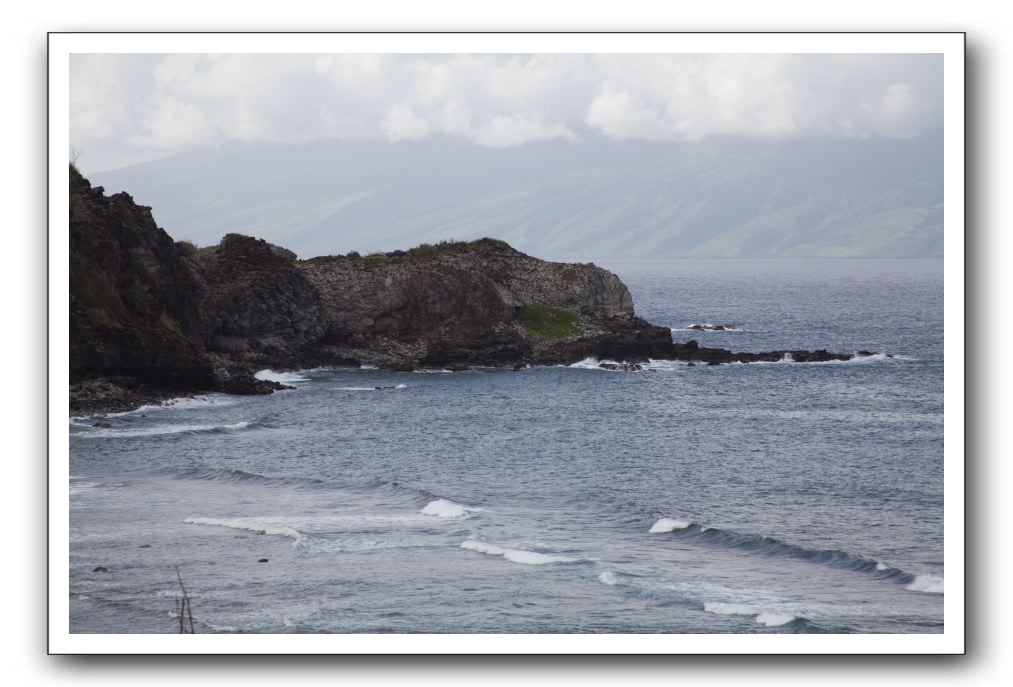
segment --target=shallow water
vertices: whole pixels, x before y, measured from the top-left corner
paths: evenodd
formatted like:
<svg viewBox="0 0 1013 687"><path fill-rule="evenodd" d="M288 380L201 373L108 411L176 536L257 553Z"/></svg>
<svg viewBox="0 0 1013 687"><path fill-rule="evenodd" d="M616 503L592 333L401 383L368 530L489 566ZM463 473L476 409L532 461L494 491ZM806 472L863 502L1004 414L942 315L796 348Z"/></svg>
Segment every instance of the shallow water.
<svg viewBox="0 0 1013 687"><path fill-rule="evenodd" d="M846 363L698 366L660 362L639 373L601 371L590 361L575 366L457 373L399 373L376 370L318 370L284 375L299 388L265 397L209 396L112 417L109 430L71 421L71 629L75 632L177 632L175 565L187 583L199 632L941 632L943 605L942 261L684 261L607 263L631 288L639 315L672 328L675 339L752 351L791 348L880 351L896 355ZM741 332L682 332L691 323L735 324Z"/></svg>

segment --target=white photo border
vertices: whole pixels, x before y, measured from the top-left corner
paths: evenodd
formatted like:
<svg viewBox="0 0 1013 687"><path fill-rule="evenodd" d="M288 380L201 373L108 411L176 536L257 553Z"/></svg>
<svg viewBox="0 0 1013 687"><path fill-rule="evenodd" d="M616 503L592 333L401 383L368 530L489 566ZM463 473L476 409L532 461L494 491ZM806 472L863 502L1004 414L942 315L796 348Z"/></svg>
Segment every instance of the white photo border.
<svg viewBox="0 0 1013 687"><path fill-rule="evenodd" d="M847 32L766 33L590 32L564 33L483 32L217 33L138 32L134 33L49 33L48 89L49 127L48 164L49 261L48 266L49 383L48 390L49 450L48 521L48 651L52 654L784 654L962 654L965 650L965 496L964 437L965 257L965 35L959 32L879 33ZM540 53L935 53L944 55L944 388L944 554L947 593L944 602L944 630L941 634L769 635L716 635L702 634L658 635L601 634L575 635L513 634L274 635L72 634L69 630L69 435L66 428L69 373L69 207L67 189L67 152L69 148L69 60L73 53Z"/></svg>

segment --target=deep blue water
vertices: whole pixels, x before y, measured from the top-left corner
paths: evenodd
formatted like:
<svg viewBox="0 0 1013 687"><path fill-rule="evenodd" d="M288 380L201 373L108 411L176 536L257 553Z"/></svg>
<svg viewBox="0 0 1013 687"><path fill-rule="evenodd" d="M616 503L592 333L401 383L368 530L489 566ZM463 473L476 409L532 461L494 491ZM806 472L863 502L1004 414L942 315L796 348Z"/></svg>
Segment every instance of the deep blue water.
<svg viewBox="0 0 1013 687"><path fill-rule="evenodd" d="M318 370L287 375L299 388L267 397L205 397L113 417L111 430L71 421L71 630L77 632L175 632L176 565L190 590L198 631L285 632L643 632L688 633L827 632L941 632L943 615L943 289L941 261L686 261L606 263L631 287L638 314L674 329L673 337L740 350L803 348L893 353L849 363L699 366L665 363L643 372L609 372L590 365L455 373L398 373L375 370ZM704 333L680 330L704 322L735 325L743 331Z"/></svg>

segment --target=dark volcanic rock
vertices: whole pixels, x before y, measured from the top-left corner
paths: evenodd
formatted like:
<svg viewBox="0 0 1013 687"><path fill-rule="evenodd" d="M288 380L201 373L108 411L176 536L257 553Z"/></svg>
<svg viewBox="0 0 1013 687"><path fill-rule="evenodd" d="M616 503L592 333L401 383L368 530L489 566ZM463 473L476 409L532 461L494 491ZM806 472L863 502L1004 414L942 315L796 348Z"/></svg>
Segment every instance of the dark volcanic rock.
<svg viewBox="0 0 1013 687"><path fill-rule="evenodd" d="M425 368L467 370L474 366L508 366L519 369L531 364L569 364L590 356L618 361L616 369L635 370L648 358L693 360L710 364L783 358L785 353L735 354L723 349L701 347L694 341L673 345L670 330L635 317L630 292L615 274L590 264L551 263L522 254L500 240L448 242L362 257L356 253L299 261L291 251L248 236L229 234L217 245L203 248L175 242L155 224L149 208L136 205L126 193L106 197L101 188L94 188L72 167L70 171L70 307L72 412L95 413L123 410L191 392L217 390L239 394L263 394L290 387L252 377L257 368L291 369L322 365L359 367L363 362L398 371ZM824 351L790 351L798 362L847 358Z"/></svg>
<svg viewBox="0 0 1013 687"><path fill-rule="evenodd" d="M184 390L213 387L214 379L210 364L203 354L199 306L203 285L202 273L182 248L154 223L149 208L136 205L126 192L106 197L100 188L93 188L74 168L70 170L70 366L71 384L88 378L118 376L163 388Z"/></svg>
<svg viewBox="0 0 1013 687"><path fill-rule="evenodd" d="M601 362L603 363L599 363L599 367L605 369L616 371L642 371L643 369L642 365L635 363L631 363L627 362L623 363Z"/></svg>

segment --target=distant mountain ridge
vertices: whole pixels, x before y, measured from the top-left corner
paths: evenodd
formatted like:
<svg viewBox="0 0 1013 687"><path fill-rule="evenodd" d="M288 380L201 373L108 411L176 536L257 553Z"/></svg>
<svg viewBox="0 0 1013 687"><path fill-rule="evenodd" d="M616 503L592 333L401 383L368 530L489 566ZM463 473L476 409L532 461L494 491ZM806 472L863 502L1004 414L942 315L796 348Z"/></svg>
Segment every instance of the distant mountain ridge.
<svg viewBox="0 0 1013 687"><path fill-rule="evenodd" d="M469 240L489 236L505 240L520 250L553 259L712 257L940 257L943 243L943 166L941 131L915 139L845 139L770 141L725 138L688 143L606 142L546 142L500 150L443 141L392 144L366 141L307 144L260 144L190 152L113 171L91 174L94 181L113 191L129 189L139 202L154 207L157 221L174 237L210 246L232 231L254 235L289 247L302 257L383 250L446 239Z"/></svg>

